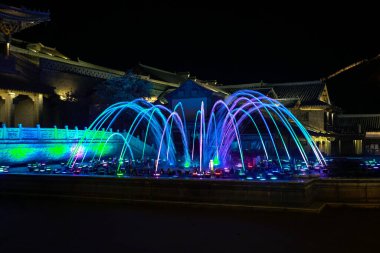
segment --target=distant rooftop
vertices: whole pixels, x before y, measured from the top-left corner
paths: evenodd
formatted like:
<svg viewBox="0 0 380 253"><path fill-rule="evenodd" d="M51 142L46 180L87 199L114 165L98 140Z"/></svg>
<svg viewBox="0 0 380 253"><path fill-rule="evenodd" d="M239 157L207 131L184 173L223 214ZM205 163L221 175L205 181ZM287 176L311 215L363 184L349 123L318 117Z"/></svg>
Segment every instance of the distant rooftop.
<svg viewBox="0 0 380 253"><path fill-rule="evenodd" d="M380 114L342 114L336 116L340 119L338 120L337 121L337 127L343 129L347 130L351 130L353 132L357 132L360 127L361 132L370 131L378 131L380 128Z"/></svg>
<svg viewBox="0 0 380 253"><path fill-rule="evenodd" d="M162 81L173 84L177 84L178 86L188 80L191 80L195 82L199 85L214 92L219 93L226 95L230 94L221 88L221 86L215 86L216 82L215 80L209 81L200 80L194 76L191 76L190 72L171 72L154 67L139 63L137 67L134 70L136 74L141 75L145 75L152 79Z"/></svg>
<svg viewBox="0 0 380 253"><path fill-rule="evenodd" d="M124 75L125 71L118 70L105 67L90 63L79 59L73 60L63 54L55 48L46 46L41 43L33 43L13 38L12 37L10 50L11 54L17 58L22 56L22 57L35 64L38 65L42 62L47 61L51 61L65 65L69 66L69 65L99 72L104 73L105 76L117 76ZM0 42L5 39L0 35Z"/></svg>
<svg viewBox="0 0 380 253"><path fill-rule="evenodd" d="M327 92L325 83L320 80L316 80L312 81L295 82L275 83L266 83L262 82L254 83L231 85L225 85L217 87L231 93L232 93L238 90L247 89L256 90L262 93L268 93L268 90L273 90L273 92L276 96L277 99L283 100L287 99L294 100L292 102L286 101L286 103L293 104L298 104L293 102L299 100L301 102L301 106L310 108L313 107L324 107L329 106L329 100ZM325 96L322 100L320 99Z"/></svg>
<svg viewBox="0 0 380 253"><path fill-rule="evenodd" d="M69 58L61 53L55 48L48 47L44 45L41 43L31 43L26 45L26 49L28 49L33 52L37 53L47 54L45 55L53 56L68 60Z"/></svg>
<svg viewBox="0 0 380 253"><path fill-rule="evenodd" d="M279 98L296 98L300 99L302 103L314 101L318 101L325 86L325 84L320 81L313 81L309 82L302 82L288 83L268 84L265 86L273 87L275 91Z"/></svg>
<svg viewBox="0 0 380 253"><path fill-rule="evenodd" d="M186 72L181 72L177 73L175 72L171 72L157 68L139 63L137 67L135 68L135 72L140 75L146 75L150 77L152 79L154 79L171 83L179 84L185 81L190 78L190 73Z"/></svg>
<svg viewBox="0 0 380 253"><path fill-rule="evenodd" d="M24 8L18 8L2 4L0 4L0 29L4 34L9 35L20 31L27 28L50 20L50 13L41 11L31 10Z"/></svg>
<svg viewBox="0 0 380 253"><path fill-rule="evenodd" d="M50 13L48 12L34 10L26 9L25 7L19 8L2 4L0 4L0 18L7 19L16 19L26 21L49 21L50 19Z"/></svg>

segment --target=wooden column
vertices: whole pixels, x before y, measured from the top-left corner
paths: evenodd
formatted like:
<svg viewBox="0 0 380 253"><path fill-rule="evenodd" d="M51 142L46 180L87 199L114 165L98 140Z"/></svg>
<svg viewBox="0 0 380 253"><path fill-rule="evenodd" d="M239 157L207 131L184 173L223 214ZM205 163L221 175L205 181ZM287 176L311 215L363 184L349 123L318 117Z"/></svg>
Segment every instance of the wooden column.
<svg viewBox="0 0 380 253"><path fill-rule="evenodd" d="M15 94L13 93L7 93L9 94L5 95L5 104L4 102L5 110L5 122L8 127L13 127L14 122L14 107L13 100L15 96Z"/></svg>
<svg viewBox="0 0 380 253"><path fill-rule="evenodd" d="M34 114L33 121L34 125L41 124L41 120L43 104L43 98L42 94L35 94L34 97L33 101L34 103Z"/></svg>

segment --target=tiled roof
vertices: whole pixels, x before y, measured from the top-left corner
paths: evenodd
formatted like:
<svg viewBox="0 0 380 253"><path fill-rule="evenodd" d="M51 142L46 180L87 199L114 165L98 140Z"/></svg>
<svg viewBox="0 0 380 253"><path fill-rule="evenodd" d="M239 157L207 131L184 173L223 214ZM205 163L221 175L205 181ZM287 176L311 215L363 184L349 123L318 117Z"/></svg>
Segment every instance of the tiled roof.
<svg viewBox="0 0 380 253"><path fill-rule="evenodd" d="M163 70L149 66L139 63L135 71L140 75L147 75L151 77L149 78L155 79L166 82L179 84L183 82L188 79L189 76L185 73L182 72L178 74L176 73Z"/></svg>
<svg viewBox="0 0 380 253"><path fill-rule="evenodd" d="M298 83L292 83L268 84L264 86L268 87L272 87L280 99L281 98L296 98L300 99L302 105L306 103L310 104L313 102L320 102L319 99L324 88L325 84L320 81L314 81L316 82Z"/></svg>
<svg viewBox="0 0 380 253"><path fill-rule="evenodd" d="M150 79L162 81L173 84L178 84L178 86L187 81L191 80L201 86L221 96L229 95L229 93L223 90L218 86L210 85L210 83L215 84L217 81L206 81L200 80L190 76L190 72L171 72L149 66L139 63L137 67L134 70L136 74L144 76L145 75L149 76Z"/></svg>
<svg viewBox="0 0 380 253"><path fill-rule="evenodd" d="M233 91L245 89L262 88L264 84L262 83L249 83L247 84L242 84L228 85L224 85L220 86L221 89L226 90L233 90Z"/></svg>
<svg viewBox="0 0 380 253"><path fill-rule="evenodd" d="M61 58L68 60L69 58L61 53L55 48L48 47L44 45L41 43L31 43L27 45L26 48L34 52L36 52L53 56Z"/></svg>
<svg viewBox="0 0 380 253"><path fill-rule="evenodd" d="M241 84L224 86L220 86L220 88L228 92L234 92L238 90L247 89L256 90L268 96L269 90L273 90L275 95L277 99L295 99L300 101L302 105L309 106L330 106L326 103L319 100L325 87L325 85L322 81L318 80L316 81L295 82L283 83L259 83Z"/></svg>
<svg viewBox="0 0 380 253"><path fill-rule="evenodd" d="M272 92L275 97L277 97L273 89L271 88L246 88L244 89L249 89L257 91L267 96L272 94L269 94ZM243 90L242 89L238 88L223 88L223 86L219 86L218 88L223 90L231 94L239 90Z"/></svg>
<svg viewBox="0 0 380 253"><path fill-rule="evenodd" d="M329 104L325 102L318 100L315 100L311 101L306 101L300 104L300 108L305 110L316 109L324 109L331 108L333 107Z"/></svg>
<svg viewBox="0 0 380 253"><path fill-rule="evenodd" d="M339 130L347 132L358 132L359 126L359 124L361 128L361 132L370 131L380 131L380 114L347 114L345 115L337 115L337 118L335 124L336 128Z"/></svg>
<svg viewBox="0 0 380 253"><path fill-rule="evenodd" d="M224 99L225 95L224 93L220 92L213 87L210 87L206 85L201 84L192 80L188 79L180 85L180 87L172 91L165 94L164 95L166 99L171 99L173 95L177 98L186 98L195 96L199 96L199 94L209 96L216 96ZM197 90L201 92L199 93L197 91L195 95L193 95L193 90Z"/></svg>
<svg viewBox="0 0 380 253"><path fill-rule="evenodd" d="M292 98L290 99L277 99L281 104L288 108L292 108L296 106L297 104L298 106L299 100L300 99Z"/></svg>
<svg viewBox="0 0 380 253"><path fill-rule="evenodd" d="M58 51L54 48L48 47L40 43L31 43L17 39L12 38L12 46L10 50L12 55L16 58L22 58L32 63L40 68L43 65L54 65L54 67L58 67L69 68L72 70L75 68L74 72L78 72L78 69L83 69L82 73L85 72L91 76L103 78L107 78L115 76L120 76L125 74L125 71L122 71L101 66L86 62L78 58L77 60L71 60L67 57ZM4 40L0 34L0 36L0 42Z"/></svg>
<svg viewBox="0 0 380 253"><path fill-rule="evenodd" d="M48 12L43 12L39 11L29 10L25 8L18 8L1 4L0 5L0 18L8 20L17 20L31 22L38 22L49 21L50 19L50 13Z"/></svg>

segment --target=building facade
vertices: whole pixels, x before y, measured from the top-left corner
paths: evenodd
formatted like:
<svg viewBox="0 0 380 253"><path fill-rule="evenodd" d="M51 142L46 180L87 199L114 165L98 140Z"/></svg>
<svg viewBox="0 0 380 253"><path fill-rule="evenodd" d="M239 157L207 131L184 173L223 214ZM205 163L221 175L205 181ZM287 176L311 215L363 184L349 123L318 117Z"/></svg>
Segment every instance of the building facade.
<svg viewBox="0 0 380 253"><path fill-rule="evenodd" d="M334 130L336 137L336 154L343 155L380 155L380 114L341 114L337 116L335 127L334 126Z"/></svg>
<svg viewBox="0 0 380 253"><path fill-rule="evenodd" d="M335 139L332 129L333 127L333 119L336 111L332 105L329 96L327 86L323 81L318 80L316 81L280 83L256 83L232 85L226 85L218 86L218 88L231 93L242 89L255 90L273 98L277 100L287 107L307 129L323 154L330 155L332 152L332 143Z"/></svg>

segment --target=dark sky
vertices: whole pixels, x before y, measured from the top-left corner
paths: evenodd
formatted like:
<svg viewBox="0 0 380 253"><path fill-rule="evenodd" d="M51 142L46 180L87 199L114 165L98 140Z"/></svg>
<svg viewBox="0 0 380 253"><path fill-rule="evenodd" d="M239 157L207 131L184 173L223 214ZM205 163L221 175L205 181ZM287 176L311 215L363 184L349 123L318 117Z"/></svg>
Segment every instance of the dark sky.
<svg viewBox="0 0 380 253"><path fill-rule="evenodd" d="M360 6L359 1L352 5L347 4L336 7L329 5L318 5L308 1L303 5L254 4L251 6L232 1L227 4L198 4L191 2L186 4L180 1L153 3L139 0L139 4L109 0L98 3L94 1L27 1L0 1L15 6L25 6L32 9L51 10L51 22L19 33L15 37L55 47L64 54L97 64L124 70L130 68L139 62L172 71L189 71L200 79L216 80L224 84L261 81L268 82L314 80L321 78L347 65L364 58L371 58L380 53L378 9L374 6Z"/></svg>

